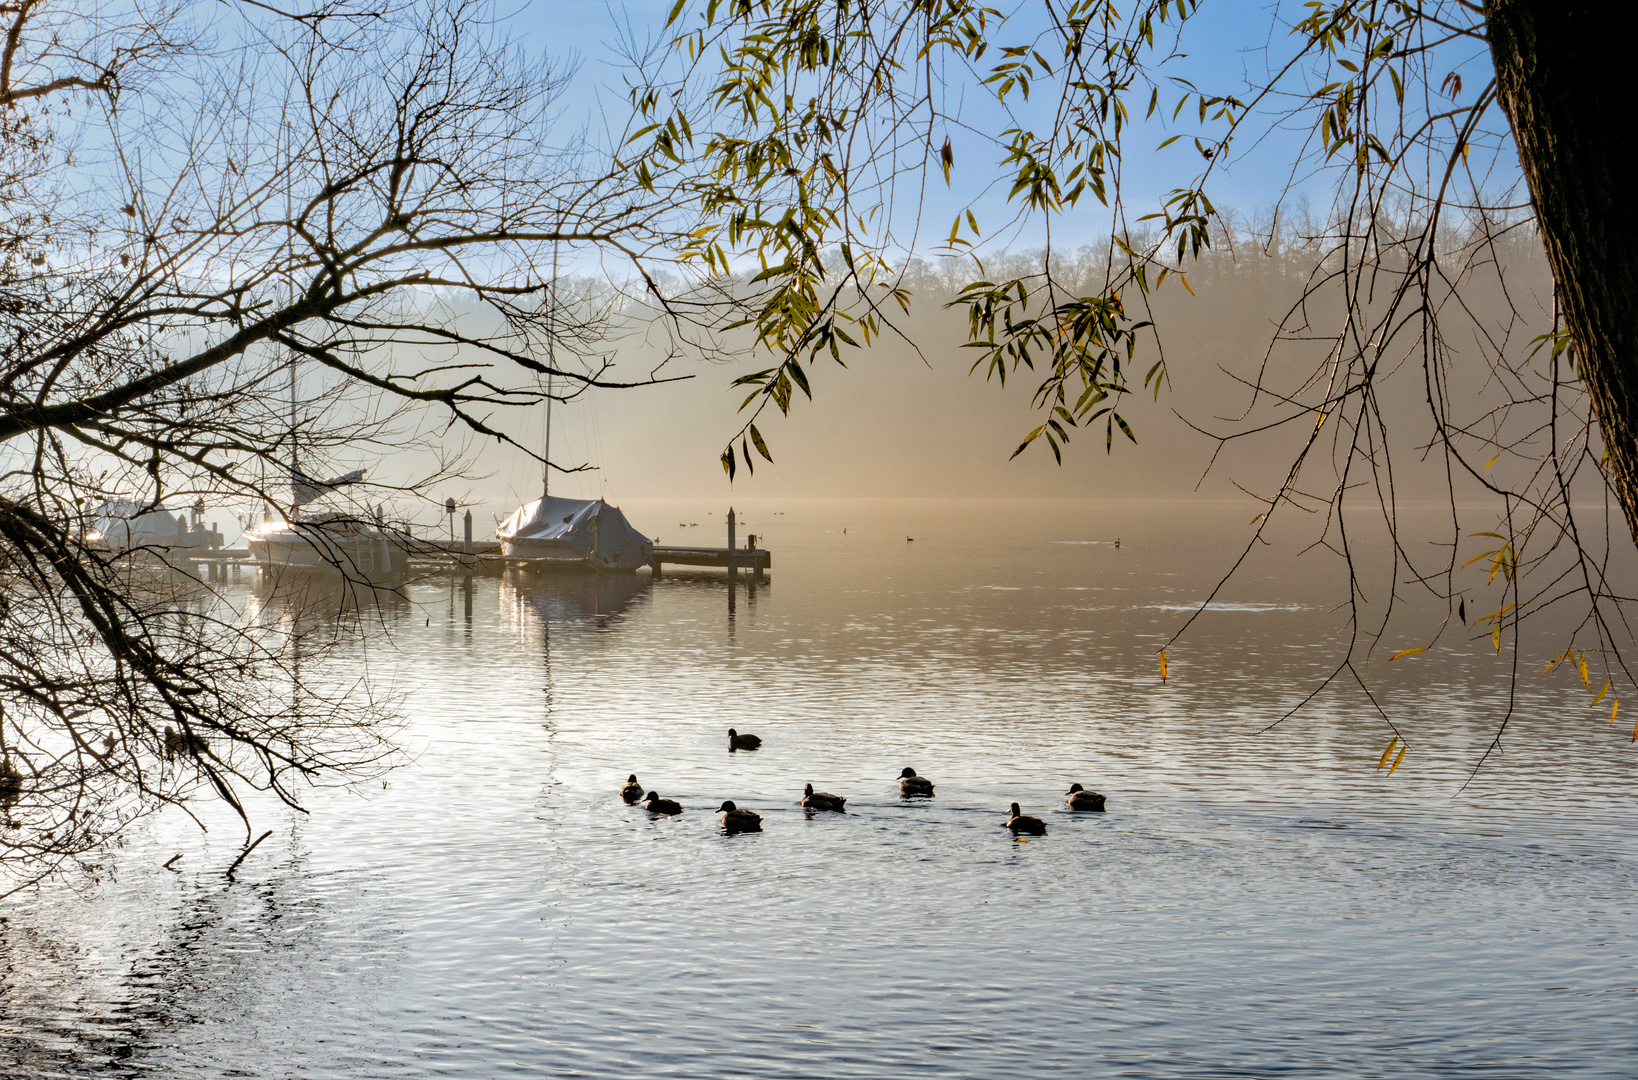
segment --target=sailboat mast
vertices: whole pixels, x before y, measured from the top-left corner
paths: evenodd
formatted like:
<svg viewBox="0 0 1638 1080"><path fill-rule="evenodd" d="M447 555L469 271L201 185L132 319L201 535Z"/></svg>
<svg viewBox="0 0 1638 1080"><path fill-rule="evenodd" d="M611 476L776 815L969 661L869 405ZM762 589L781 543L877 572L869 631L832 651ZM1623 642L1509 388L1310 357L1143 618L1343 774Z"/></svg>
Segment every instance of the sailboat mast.
<svg viewBox="0 0 1638 1080"><path fill-rule="evenodd" d="M297 449L297 371L296 354L292 349L289 361L289 404L291 479L293 484L298 482L299 472L299 463Z"/></svg>
<svg viewBox="0 0 1638 1080"><path fill-rule="evenodd" d="M555 373L555 309L558 272L559 242L554 240L552 271L552 283L548 298L549 307L547 312L548 324L548 379L543 456L543 512L545 499L549 497L550 477L550 435Z"/></svg>
<svg viewBox="0 0 1638 1080"><path fill-rule="evenodd" d="M290 481L292 498L292 517L297 514L297 504L300 497L298 485L300 476L297 443L297 355L294 349L288 349L289 384L290 462ZM290 259L290 277L286 280L287 303L293 303L296 295L294 257L294 232L293 191L288 181L285 190L287 229L287 252Z"/></svg>

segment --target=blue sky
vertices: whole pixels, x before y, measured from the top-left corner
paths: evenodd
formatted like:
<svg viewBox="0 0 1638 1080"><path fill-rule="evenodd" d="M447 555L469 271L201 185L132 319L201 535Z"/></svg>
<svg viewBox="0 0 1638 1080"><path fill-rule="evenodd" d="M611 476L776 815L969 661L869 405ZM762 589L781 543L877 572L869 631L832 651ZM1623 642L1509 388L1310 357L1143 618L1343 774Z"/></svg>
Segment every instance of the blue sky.
<svg viewBox="0 0 1638 1080"><path fill-rule="evenodd" d="M650 41L660 37L671 0L632 0L611 5L536 0L503 10L507 26L530 51L579 59L579 72L564 104L565 123L576 127L583 117L596 126L620 124L626 108L617 42L623 39ZM1166 65L1165 73L1185 76L1202 89L1238 94L1267 71L1267 55L1283 56L1289 45L1288 23L1308 13L1299 3L1224 2L1205 2L1191 18L1177 56ZM1248 213L1267 209L1288 185L1309 196L1319 215L1328 209L1334 176L1319 177L1293 168L1309 133L1265 125L1240 136L1232 160L1217 167L1208 190L1216 205ZM1123 185L1131 218L1155 210L1164 193L1195 178L1204 162L1187 137L1158 154L1153 148L1171 135L1195 133L1187 114L1177 123L1158 115L1128 130ZM946 234L952 218L972 200L986 233L1010 217L1004 184L981 193L982 184L994 180L993 149L958 131L954 136L957 165L955 190L946 191L941 182L929 185L921 208L926 223L917 250L927 252ZM1107 239L1109 218L1091 199L1054 225L1057 243L1068 246ZM1485 79L1483 50L1468 44L1449 51L1451 64L1467 73L1469 99ZM1007 125L998 110L984 102L982 92L967 93L963 118L977 128L995 131ZM1041 242L1040 228L1033 225L1021 231L989 238L995 246L1034 247ZM1021 0L1016 10L1027 14L1038 9L1038 0ZM1514 169L1503 167L1501 182L1515 180ZM1147 101L1132 101L1139 115Z"/></svg>
<svg viewBox="0 0 1638 1080"><path fill-rule="evenodd" d="M565 123L572 126L582 116L595 125L620 123L625 105L617 43L625 37L645 41L659 37L671 3L652 0L606 5L537 0L510 9L507 26L529 50L558 58L575 57L580 68L564 106ZM1168 66L1199 84L1238 92L1245 84L1247 73L1263 70L1261 48L1270 38L1271 10L1260 4L1206 4L1191 22L1188 41L1206 46ZM1162 192L1194 178L1203 161L1186 139L1158 155L1148 151L1174 132L1194 129L1186 123L1167 124L1159 116L1131 132L1125 182L1134 214L1151 211ZM1281 133L1261 145L1252 155L1222 171L1212 187L1222 204L1247 209L1268 205L1285 179L1285 170L1301 139ZM991 151L957 133L957 190L945 193L941 183L932 186L926 208L932 236L941 235L972 189L961 186L994 176L984 159ZM981 219L999 223L1007 217L1003 187L976 200ZM966 117L980 128L999 121L999 114L975 93L967 95ZM1088 206L1088 240L1103 232L1101 215ZM1032 231L1021 238L1027 243L1038 235Z"/></svg>

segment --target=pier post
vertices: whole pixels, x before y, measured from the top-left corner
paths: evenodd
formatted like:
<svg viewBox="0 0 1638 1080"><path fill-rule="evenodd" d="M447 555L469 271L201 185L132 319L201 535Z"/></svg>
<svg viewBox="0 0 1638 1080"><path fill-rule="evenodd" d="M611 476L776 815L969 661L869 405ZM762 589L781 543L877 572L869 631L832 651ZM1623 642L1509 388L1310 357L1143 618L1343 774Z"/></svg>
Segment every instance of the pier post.
<svg viewBox="0 0 1638 1080"><path fill-rule="evenodd" d="M464 514L463 564L465 573L469 578L473 572L473 518L469 508ZM470 592L468 598L468 618L470 618Z"/></svg>
<svg viewBox="0 0 1638 1080"><path fill-rule="evenodd" d="M729 584L733 585L737 580L736 522L734 509L730 508L727 517L727 569Z"/></svg>

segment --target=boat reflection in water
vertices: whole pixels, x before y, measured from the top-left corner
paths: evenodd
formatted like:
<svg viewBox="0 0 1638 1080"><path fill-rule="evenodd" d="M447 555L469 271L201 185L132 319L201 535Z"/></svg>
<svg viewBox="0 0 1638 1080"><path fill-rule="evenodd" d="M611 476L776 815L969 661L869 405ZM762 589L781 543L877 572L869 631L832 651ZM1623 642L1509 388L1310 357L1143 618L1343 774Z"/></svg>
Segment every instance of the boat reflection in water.
<svg viewBox="0 0 1638 1080"><path fill-rule="evenodd" d="M257 575L248 593L245 611L252 620L264 625L294 622L300 625L355 626L361 629L377 629L415 616L417 608L402 588L373 585L345 577L335 571L308 573L297 567L292 572Z"/></svg>
<svg viewBox="0 0 1638 1080"><path fill-rule="evenodd" d="M499 587L499 600L503 611L510 610L524 619L549 624L604 619L623 615L652 591L653 580L646 574L566 574L513 565L504 572Z"/></svg>

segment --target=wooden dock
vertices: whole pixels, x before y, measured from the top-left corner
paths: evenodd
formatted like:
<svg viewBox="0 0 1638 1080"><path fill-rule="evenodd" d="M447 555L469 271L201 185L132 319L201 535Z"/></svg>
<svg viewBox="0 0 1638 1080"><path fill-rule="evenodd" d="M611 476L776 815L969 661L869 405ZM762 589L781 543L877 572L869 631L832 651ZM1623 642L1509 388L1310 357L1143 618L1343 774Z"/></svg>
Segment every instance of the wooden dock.
<svg viewBox="0 0 1638 1080"><path fill-rule="evenodd" d="M477 540L472 534L472 516L469 510L465 515L461 540L409 540L409 568L424 572L498 573L507 566L538 567L563 561L549 558L505 556L498 540ZM730 582L736 581L739 570L744 569L758 582L771 567L771 552L756 545L756 534L748 534L744 548L736 544L736 515L731 507L727 514L727 546L722 548L698 546L654 545L648 566L654 578L660 578L665 565L724 568ZM246 548L218 549L180 554L176 561L194 564L196 570L206 570L211 580L219 580L230 571L237 578L243 565L254 565ZM452 500L445 505L452 516L455 506Z"/></svg>
<svg viewBox="0 0 1638 1080"><path fill-rule="evenodd" d="M718 548L685 546L655 545L650 567L656 577L661 576L664 564L726 568L730 570L746 569L759 579L771 566L771 553L765 548Z"/></svg>
<svg viewBox="0 0 1638 1080"><path fill-rule="evenodd" d="M502 555L499 543L492 541L474 543L469 555L461 541L422 541L411 559L411 567L416 570L433 572L454 570L458 572L469 564L477 573L498 572L505 566L527 567L557 561L549 559L510 557ZM655 545L649 567L655 578L662 576L665 566L709 567L748 572L758 581L772 567L771 552L767 549L664 545ZM225 548L171 555L174 564L195 566L216 581L230 566L236 577L241 567L257 567L245 548Z"/></svg>

